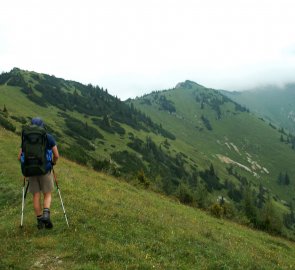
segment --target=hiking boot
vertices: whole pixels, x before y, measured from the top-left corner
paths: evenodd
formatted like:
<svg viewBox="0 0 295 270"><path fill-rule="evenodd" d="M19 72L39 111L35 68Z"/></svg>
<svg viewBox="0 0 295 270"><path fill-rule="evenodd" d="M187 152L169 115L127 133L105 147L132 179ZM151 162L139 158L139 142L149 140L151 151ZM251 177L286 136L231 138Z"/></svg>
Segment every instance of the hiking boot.
<svg viewBox="0 0 295 270"><path fill-rule="evenodd" d="M37 217L37 227L39 230L44 228L43 217L41 216L39 217Z"/></svg>
<svg viewBox="0 0 295 270"><path fill-rule="evenodd" d="M46 229L50 229L54 226L53 225L50 219L50 210L47 208L46 207L43 211L43 219L42 217L43 225L44 223Z"/></svg>

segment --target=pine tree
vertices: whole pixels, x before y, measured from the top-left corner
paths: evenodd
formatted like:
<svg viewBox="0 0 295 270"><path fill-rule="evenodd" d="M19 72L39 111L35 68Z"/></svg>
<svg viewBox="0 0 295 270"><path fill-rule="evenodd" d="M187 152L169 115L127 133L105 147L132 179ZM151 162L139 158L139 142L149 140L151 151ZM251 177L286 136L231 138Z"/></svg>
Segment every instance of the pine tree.
<svg viewBox="0 0 295 270"><path fill-rule="evenodd" d="M290 179L288 174L286 171L284 179L284 183L285 185L289 185L290 183Z"/></svg>
<svg viewBox="0 0 295 270"><path fill-rule="evenodd" d="M261 183L259 186L259 192L257 196L257 207L261 209L263 206L265 202L264 194L265 192L263 187Z"/></svg>
<svg viewBox="0 0 295 270"><path fill-rule="evenodd" d="M292 229L292 227L295 223L295 218L294 207L291 201L290 206L290 211L289 213L284 215L284 223L287 228Z"/></svg>
<svg viewBox="0 0 295 270"><path fill-rule="evenodd" d="M211 163L210 167L210 171L209 171L211 176L215 176L215 172L213 164Z"/></svg>
<svg viewBox="0 0 295 270"><path fill-rule="evenodd" d="M196 197L197 206L204 209L208 206L210 202L209 203L208 197L209 193L207 189L203 184L199 183L197 186L195 197Z"/></svg>
<svg viewBox="0 0 295 270"><path fill-rule="evenodd" d="M104 115L103 118L103 122L104 126L109 127L111 127L110 119L109 119L108 115Z"/></svg>
<svg viewBox="0 0 295 270"><path fill-rule="evenodd" d="M257 210L254 203L254 198L252 190L249 185L245 187L243 194L243 209L246 216L252 224L256 224L257 222Z"/></svg>
<svg viewBox="0 0 295 270"><path fill-rule="evenodd" d="M285 178L284 180L284 176L282 172L280 172L278 178L277 179L277 183L281 185L284 184Z"/></svg>
<svg viewBox="0 0 295 270"><path fill-rule="evenodd" d="M280 141L283 142L284 142L284 139L282 134L281 133Z"/></svg>

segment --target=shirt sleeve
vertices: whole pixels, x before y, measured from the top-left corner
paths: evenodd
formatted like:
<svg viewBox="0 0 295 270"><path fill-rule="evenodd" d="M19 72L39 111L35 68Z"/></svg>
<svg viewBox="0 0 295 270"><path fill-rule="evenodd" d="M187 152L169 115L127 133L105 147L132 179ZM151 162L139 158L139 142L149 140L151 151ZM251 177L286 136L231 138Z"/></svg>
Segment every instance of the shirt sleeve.
<svg viewBox="0 0 295 270"><path fill-rule="evenodd" d="M48 146L49 149L52 149L55 145L56 147L56 141L55 140L51 134L47 134Z"/></svg>

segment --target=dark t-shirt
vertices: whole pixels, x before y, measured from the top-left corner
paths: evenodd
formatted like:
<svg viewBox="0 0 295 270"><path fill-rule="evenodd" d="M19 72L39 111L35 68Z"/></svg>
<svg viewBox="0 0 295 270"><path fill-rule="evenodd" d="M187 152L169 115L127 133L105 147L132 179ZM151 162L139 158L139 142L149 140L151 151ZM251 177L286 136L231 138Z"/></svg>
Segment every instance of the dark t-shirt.
<svg viewBox="0 0 295 270"><path fill-rule="evenodd" d="M55 140L52 135L47 133L47 142L46 149L47 161L46 170L47 172L51 171L52 167L52 148L57 145L56 144Z"/></svg>
<svg viewBox="0 0 295 270"><path fill-rule="evenodd" d="M50 150L55 146L56 146L56 142L52 135L47 133L47 143L46 147L49 151Z"/></svg>

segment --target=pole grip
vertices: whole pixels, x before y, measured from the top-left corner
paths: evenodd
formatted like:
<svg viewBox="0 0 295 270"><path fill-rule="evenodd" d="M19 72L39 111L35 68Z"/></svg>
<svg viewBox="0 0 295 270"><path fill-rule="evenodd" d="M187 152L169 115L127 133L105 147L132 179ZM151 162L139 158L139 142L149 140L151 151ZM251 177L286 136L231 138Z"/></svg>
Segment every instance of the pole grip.
<svg viewBox="0 0 295 270"><path fill-rule="evenodd" d="M57 189L59 189L58 183L54 169L52 167L52 170L55 182Z"/></svg>

